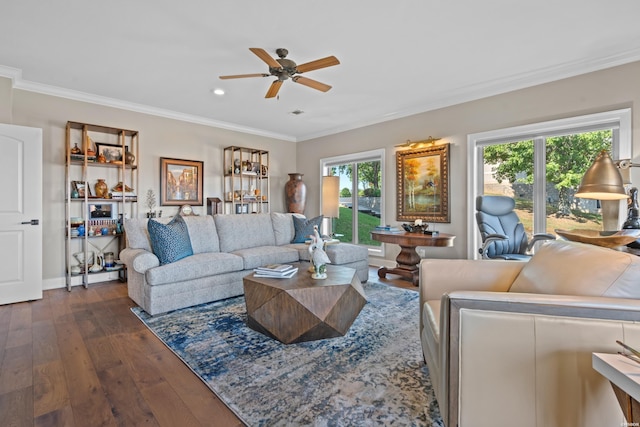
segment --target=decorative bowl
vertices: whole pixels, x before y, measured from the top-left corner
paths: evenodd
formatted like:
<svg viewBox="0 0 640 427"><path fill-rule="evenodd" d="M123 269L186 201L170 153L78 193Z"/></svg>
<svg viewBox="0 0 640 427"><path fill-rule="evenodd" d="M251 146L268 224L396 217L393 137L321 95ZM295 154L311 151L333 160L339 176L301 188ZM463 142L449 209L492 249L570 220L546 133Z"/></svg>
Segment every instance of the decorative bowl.
<svg viewBox="0 0 640 427"><path fill-rule="evenodd" d="M564 230L556 229L555 232L566 239L572 241L591 244L608 248L612 248L626 245L640 238L640 229L624 229L616 232L582 229Z"/></svg>

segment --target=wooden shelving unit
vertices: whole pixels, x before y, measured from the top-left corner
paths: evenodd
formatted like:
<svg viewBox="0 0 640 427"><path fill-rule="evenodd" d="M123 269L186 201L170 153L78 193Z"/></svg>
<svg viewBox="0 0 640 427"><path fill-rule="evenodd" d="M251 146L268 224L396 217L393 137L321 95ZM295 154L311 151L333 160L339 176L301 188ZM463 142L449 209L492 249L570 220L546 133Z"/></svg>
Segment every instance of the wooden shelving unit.
<svg viewBox="0 0 640 427"><path fill-rule="evenodd" d="M231 214L266 213L270 212L269 156L269 152L264 150L233 146L224 148L224 213Z"/></svg>
<svg viewBox="0 0 640 427"><path fill-rule="evenodd" d="M65 180L66 232L65 247L66 287L70 292L75 277L79 277L82 285L86 288L90 283L110 280L111 275L104 273L118 272L118 277L122 280L126 279L125 265L120 264L95 271L98 267L92 268L100 256L113 251L115 261L119 260L119 253L125 246L124 231L124 221L137 217L138 162L139 136L137 131L102 126L69 121L66 126L65 165ZM108 188L108 194L103 197L95 197L95 184L100 179L104 180ZM122 191L117 191L118 184L122 186ZM97 155L99 150L106 158ZM129 162L131 153L135 157ZM85 232L79 233L83 226ZM93 252L93 260L89 258ZM78 258L84 259L83 263Z"/></svg>

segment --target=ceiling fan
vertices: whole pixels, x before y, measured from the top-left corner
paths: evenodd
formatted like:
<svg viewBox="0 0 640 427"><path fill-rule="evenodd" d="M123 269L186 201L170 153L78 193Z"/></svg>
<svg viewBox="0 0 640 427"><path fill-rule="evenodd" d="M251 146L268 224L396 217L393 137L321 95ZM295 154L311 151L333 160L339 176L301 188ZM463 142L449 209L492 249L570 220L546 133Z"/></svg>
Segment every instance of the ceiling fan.
<svg viewBox="0 0 640 427"><path fill-rule="evenodd" d="M286 58L288 50L283 48L275 49L279 59L272 58L264 49L258 48L250 48L248 49L266 63L269 67L269 73L261 73L219 76L220 79L230 79L254 77L266 77L273 76L277 78L271 85L266 94L265 98L272 98L276 96L284 81L290 78L293 82L301 84L320 91L327 92L332 86L298 75L306 72L340 64L339 60L334 56L330 56L302 64L298 65L293 61Z"/></svg>

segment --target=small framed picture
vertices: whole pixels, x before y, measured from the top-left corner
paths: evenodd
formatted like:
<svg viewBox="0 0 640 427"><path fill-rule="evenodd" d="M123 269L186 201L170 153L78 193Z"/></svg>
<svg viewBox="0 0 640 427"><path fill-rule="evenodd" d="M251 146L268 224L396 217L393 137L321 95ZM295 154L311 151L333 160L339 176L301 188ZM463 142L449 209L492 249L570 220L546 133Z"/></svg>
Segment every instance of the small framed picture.
<svg viewBox="0 0 640 427"><path fill-rule="evenodd" d="M238 214L246 214L249 212L248 209L249 208L248 204L237 204L235 210L237 215Z"/></svg>
<svg viewBox="0 0 640 427"><path fill-rule="evenodd" d="M104 155L107 163L122 162L124 157L124 151L122 146L120 145L101 143L95 142L96 150L96 156Z"/></svg>
<svg viewBox="0 0 640 427"><path fill-rule="evenodd" d="M77 191L79 199L80 198L84 198L85 196L85 190L86 192L87 197L92 197L91 191L91 187L87 185L84 181L73 181L71 182L72 190L73 190Z"/></svg>
<svg viewBox="0 0 640 427"><path fill-rule="evenodd" d="M105 220L103 219L118 220L118 210L117 203L111 202L102 202L98 203L88 203L88 218L91 220Z"/></svg>

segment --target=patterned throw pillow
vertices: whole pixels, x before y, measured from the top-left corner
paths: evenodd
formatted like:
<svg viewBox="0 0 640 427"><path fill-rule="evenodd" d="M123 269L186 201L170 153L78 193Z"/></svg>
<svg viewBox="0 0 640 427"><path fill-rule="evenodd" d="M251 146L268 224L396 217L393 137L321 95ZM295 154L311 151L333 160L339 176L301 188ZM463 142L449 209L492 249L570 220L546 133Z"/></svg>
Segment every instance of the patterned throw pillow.
<svg viewBox="0 0 640 427"><path fill-rule="evenodd" d="M148 229L153 252L158 258L161 265L168 264L194 254L193 253L187 226L182 216L178 214L166 225L151 219L148 222Z"/></svg>
<svg viewBox="0 0 640 427"><path fill-rule="evenodd" d="M323 218L322 214L320 216L310 219L293 216L293 220L295 232L295 235L291 243L305 243L314 232L314 226L318 226L320 229Z"/></svg>

